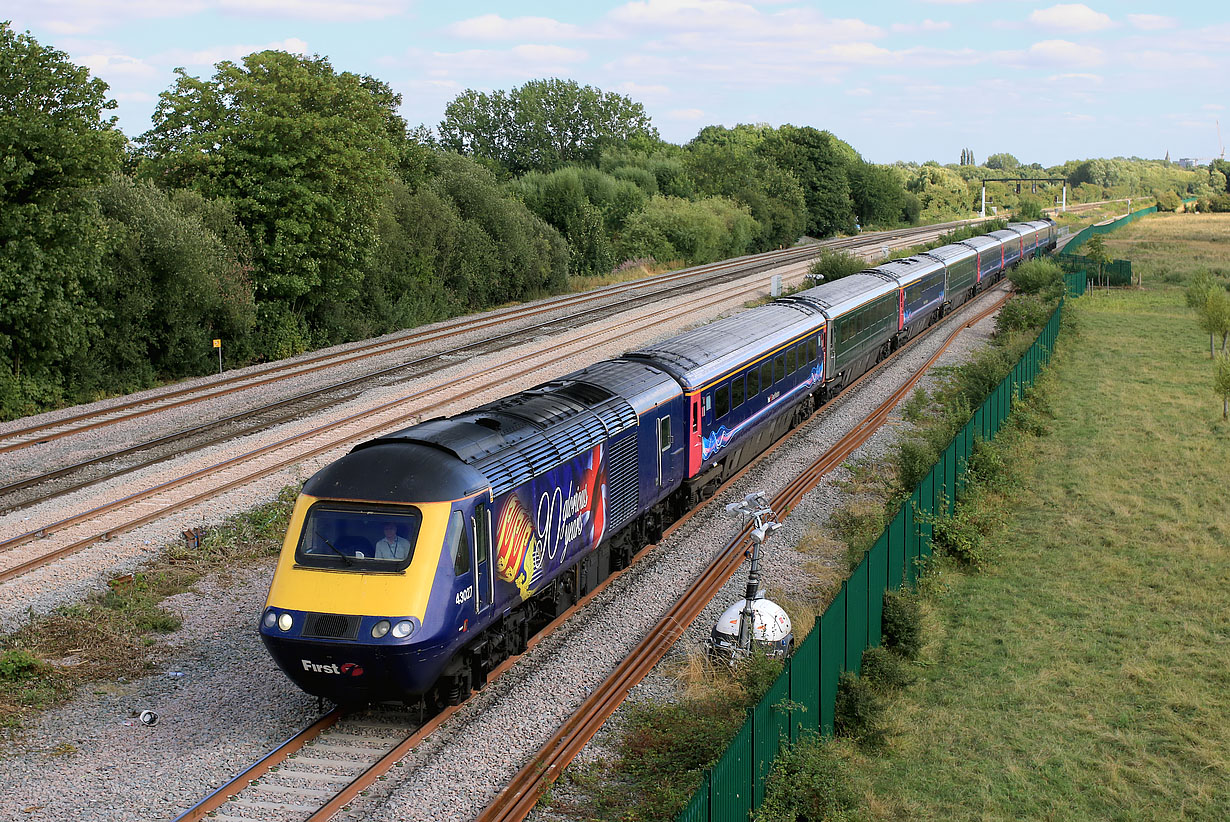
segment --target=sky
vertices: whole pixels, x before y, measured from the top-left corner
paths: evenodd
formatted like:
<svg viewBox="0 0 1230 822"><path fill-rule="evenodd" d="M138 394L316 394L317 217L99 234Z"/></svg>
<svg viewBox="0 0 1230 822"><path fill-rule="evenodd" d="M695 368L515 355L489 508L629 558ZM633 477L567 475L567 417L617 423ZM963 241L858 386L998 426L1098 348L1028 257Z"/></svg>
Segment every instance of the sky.
<svg viewBox="0 0 1230 822"><path fill-rule="evenodd" d="M327 57L336 70L378 76L403 97L401 112L410 124L438 125L449 102L466 89L509 89L536 78L561 77L627 96L643 104L664 140L687 143L704 125L754 123L809 125L834 132L871 161L957 162L964 147L980 162L997 151L1049 166L1071 159L1118 156L1212 158L1220 153L1216 121L1224 117L1230 138L1230 4L1222 0L1160 3L1125 0L1053 4L1031 0L900 0L847 3L776 0L634 0L630 2L445 2L422 0L4 0L0 18L65 53L109 84L121 128L132 137L147 130L160 93L173 86L175 66L196 77L212 77L215 63L269 48Z"/></svg>

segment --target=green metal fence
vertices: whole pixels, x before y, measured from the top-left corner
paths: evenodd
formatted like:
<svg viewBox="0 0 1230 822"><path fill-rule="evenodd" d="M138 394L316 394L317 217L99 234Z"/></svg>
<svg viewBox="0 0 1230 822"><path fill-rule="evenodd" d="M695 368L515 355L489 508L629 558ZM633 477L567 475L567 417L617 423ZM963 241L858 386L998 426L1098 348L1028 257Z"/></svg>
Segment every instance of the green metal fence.
<svg viewBox="0 0 1230 822"><path fill-rule="evenodd" d="M1147 215L1157 212L1157 206L1152 206L1131 213L1115 220L1101 225L1088 226L1080 231L1065 245L1064 250L1060 252L1060 256L1073 253L1087 240L1095 234L1105 234Z"/></svg>
<svg viewBox="0 0 1230 822"><path fill-rule="evenodd" d="M1100 273L1097 262L1086 256L1073 254L1059 254L1056 259L1060 266L1067 272L1084 271L1091 272L1096 283L1113 286L1127 286L1133 284L1132 263L1128 260L1114 260L1101 266Z"/></svg>
<svg viewBox="0 0 1230 822"><path fill-rule="evenodd" d="M964 484L965 467L977 440L990 441L1051 356L1060 325L1063 306L1062 300L1035 342L960 431L835 596L768 692L753 709L719 761L704 773L703 782L677 819L681 822L746 822L750 812L762 802L770 766L781 748L808 732L832 735L838 679L842 671L858 672L864 649L880 644L883 595L887 590L914 585L918 572L932 554L929 515L949 513ZM1070 295L1079 296L1086 288L1084 271L1065 275Z"/></svg>

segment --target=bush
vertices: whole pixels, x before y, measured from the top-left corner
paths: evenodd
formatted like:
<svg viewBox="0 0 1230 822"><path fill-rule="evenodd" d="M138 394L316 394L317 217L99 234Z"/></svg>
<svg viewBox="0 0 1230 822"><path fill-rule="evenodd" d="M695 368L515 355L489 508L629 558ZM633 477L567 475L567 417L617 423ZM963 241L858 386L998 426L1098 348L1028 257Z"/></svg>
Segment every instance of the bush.
<svg viewBox="0 0 1230 822"><path fill-rule="evenodd" d="M830 518L830 524L836 535L847 547L847 558L852 571L861 560L863 555L873 544L883 530L885 523L883 505L862 501L852 503L833 512Z"/></svg>
<svg viewBox="0 0 1230 822"><path fill-rule="evenodd" d="M981 530L967 506L957 506L953 514L924 517L933 528L932 541L934 547L965 565L976 568L984 568L989 563L990 553Z"/></svg>
<svg viewBox="0 0 1230 822"><path fill-rule="evenodd" d="M1000 311L996 319L996 334L1002 334L1039 328L1047 322L1054 310L1054 304L1048 300L1032 295L1016 295L1009 299Z"/></svg>
<svg viewBox="0 0 1230 822"><path fill-rule="evenodd" d="M922 649L922 616L921 607L917 596L906 591L886 591L883 598L882 629L882 645L908 659L915 659Z"/></svg>
<svg viewBox="0 0 1230 822"><path fill-rule="evenodd" d="M872 750L882 748L887 741L888 731L885 725L886 703L871 682L850 672L843 672L840 676L836 695L834 721L836 735L854 739L864 748Z"/></svg>
<svg viewBox="0 0 1230 822"><path fill-rule="evenodd" d="M909 493L930 473L939 457L939 452L925 439L913 437L896 442L894 460L897 467L898 483L902 492Z"/></svg>
<svg viewBox="0 0 1230 822"><path fill-rule="evenodd" d="M27 651L19 649L9 649L0 656L0 680L12 682L27 678L33 677L44 667L44 663Z"/></svg>
<svg viewBox="0 0 1230 822"><path fill-rule="evenodd" d="M1007 274L1018 294L1040 294L1052 299L1059 296L1064 288L1063 272L1058 265L1047 260L1030 260L1021 264Z"/></svg>
<svg viewBox="0 0 1230 822"><path fill-rule="evenodd" d="M866 265L861 259L846 252L825 250L812 263L808 271L808 276L812 279L818 281L829 282L855 274L866 269Z"/></svg>
<svg viewBox="0 0 1230 822"><path fill-rule="evenodd" d="M859 803L859 795L852 786L852 777L847 764L835 751L833 745L810 735L779 754L767 782L764 801L754 816L755 822L797 822L802 819L811 822L839 822L850 818Z"/></svg>
<svg viewBox="0 0 1230 822"><path fill-rule="evenodd" d="M882 646L866 648L863 653L861 665L861 677L884 692L909 686L915 681L915 677L906 662L898 655Z"/></svg>

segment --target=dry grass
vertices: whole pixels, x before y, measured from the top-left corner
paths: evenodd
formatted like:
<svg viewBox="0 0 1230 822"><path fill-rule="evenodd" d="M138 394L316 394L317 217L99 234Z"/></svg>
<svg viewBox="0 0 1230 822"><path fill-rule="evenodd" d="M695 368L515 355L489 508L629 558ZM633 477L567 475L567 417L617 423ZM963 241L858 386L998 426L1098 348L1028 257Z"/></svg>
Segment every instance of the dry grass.
<svg viewBox="0 0 1230 822"><path fill-rule="evenodd" d="M686 261L679 260L662 263L653 262L646 264L637 265L603 275L583 276L573 276L569 278L568 290L574 293L587 291L606 286L635 281L687 267Z"/></svg>
<svg viewBox="0 0 1230 822"><path fill-rule="evenodd" d="M167 547L163 555L138 573L113 581L109 590L31 621L16 633L0 638L0 660L35 660L34 665L10 677L0 676L0 726L17 726L40 711L67 702L81 685L104 687L109 680L142 676L157 663L162 647L154 637L177 630L181 620L160 606L165 598L188 590L202 577L278 553L297 488L285 488L277 501L235 516L223 526L209 530L197 549L180 542Z"/></svg>

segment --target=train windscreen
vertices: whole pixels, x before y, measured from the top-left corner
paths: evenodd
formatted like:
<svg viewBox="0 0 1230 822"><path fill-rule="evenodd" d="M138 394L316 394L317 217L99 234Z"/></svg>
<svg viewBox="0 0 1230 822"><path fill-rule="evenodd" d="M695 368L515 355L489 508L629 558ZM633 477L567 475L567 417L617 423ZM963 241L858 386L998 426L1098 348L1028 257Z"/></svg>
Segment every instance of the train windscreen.
<svg viewBox="0 0 1230 822"><path fill-rule="evenodd" d="M296 552L296 562L303 565L334 569L348 569L371 571L405 569L412 558L422 520L421 512L412 506L398 506L395 511L319 504L312 507L307 514Z"/></svg>

